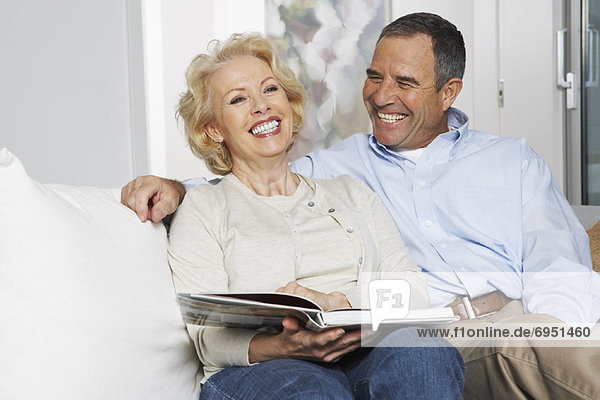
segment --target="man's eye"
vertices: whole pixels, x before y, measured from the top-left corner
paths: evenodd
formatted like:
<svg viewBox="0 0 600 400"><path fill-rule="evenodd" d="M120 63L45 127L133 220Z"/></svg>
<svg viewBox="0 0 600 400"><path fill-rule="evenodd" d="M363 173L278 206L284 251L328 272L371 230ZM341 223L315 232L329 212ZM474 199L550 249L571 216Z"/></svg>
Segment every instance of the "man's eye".
<svg viewBox="0 0 600 400"><path fill-rule="evenodd" d="M382 80L382 78L378 76L368 76L368 80L369 80L374 83L380 83Z"/></svg>
<svg viewBox="0 0 600 400"><path fill-rule="evenodd" d="M397 82L397 83L400 88L411 88L412 86L411 84L406 82L400 81Z"/></svg>
<svg viewBox="0 0 600 400"><path fill-rule="evenodd" d="M240 102L244 100L244 98L239 96L234 98L230 101L230 104L235 104Z"/></svg>

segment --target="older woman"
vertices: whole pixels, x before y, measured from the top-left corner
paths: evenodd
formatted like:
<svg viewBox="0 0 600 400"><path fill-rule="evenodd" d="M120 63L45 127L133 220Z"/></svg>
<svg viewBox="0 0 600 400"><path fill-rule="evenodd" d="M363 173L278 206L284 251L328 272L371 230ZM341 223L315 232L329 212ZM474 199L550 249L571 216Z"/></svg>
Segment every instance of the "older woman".
<svg viewBox="0 0 600 400"><path fill-rule="evenodd" d="M280 61L270 42L258 34L235 35L222 45L213 42L212 53L198 55L187 70L188 91L181 97L178 113L184 124L187 139L194 154L204 159L211 171L225 176L217 185L202 185L188 192L171 225L169 255L176 287L179 292L280 291L310 297L326 310L361 305L360 283L381 275L405 278L411 285L411 305L419 308L428 306L426 282L410 256L383 204L362 182L348 177L331 180L315 180L291 172L286 157L302 125L304 96L303 89L287 66ZM294 319L287 318L279 333L241 329L187 326L204 366L205 375L201 398L251 399L318 398L355 398L365 394L385 398L445 398L459 393L462 382L462 360L454 348L427 348L359 349L362 332L337 329L316 333L302 329Z"/></svg>

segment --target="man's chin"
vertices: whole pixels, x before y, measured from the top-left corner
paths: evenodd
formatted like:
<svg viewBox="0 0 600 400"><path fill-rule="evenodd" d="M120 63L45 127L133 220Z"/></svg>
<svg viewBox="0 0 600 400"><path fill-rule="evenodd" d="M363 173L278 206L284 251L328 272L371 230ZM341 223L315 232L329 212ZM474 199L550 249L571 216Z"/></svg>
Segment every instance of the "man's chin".
<svg viewBox="0 0 600 400"><path fill-rule="evenodd" d="M378 142L383 145L390 149L402 148L403 141L402 138L397 137L400 135L391 135L387 133L376 132L373 133L375 137Z"/></svg>

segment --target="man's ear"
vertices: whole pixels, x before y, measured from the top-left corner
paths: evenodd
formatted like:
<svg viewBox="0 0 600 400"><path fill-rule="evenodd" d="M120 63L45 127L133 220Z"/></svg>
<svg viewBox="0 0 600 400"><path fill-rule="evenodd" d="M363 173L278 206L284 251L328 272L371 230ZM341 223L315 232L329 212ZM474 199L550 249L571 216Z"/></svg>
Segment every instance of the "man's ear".
<svg viewBox="0 0 600 400"><path fill-rule="evenodd" d="M203 128L205 132L209 137L209 138L215 142L220 143L224 140L222 136L216 127L210 123L206 125Z"/></svg>
<svg viewBox="0 0 600 400"><path fill-rule="evenodd" d="M443 108L446 112L452 105L456 99L458 95L462 89L463 83L462 79L458 78L452 78L445 83L441 90L443 97L442 96Z"/></svg>

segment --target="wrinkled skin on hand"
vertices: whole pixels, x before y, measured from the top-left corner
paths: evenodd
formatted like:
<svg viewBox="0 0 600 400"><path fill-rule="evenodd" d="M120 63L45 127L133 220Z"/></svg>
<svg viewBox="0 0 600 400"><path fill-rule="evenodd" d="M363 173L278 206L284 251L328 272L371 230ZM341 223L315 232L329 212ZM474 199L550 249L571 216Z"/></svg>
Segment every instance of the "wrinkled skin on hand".
<svg viewBox="0 0 600 400"><path fill-rule="evenodd" d="M322 309L326 311L341 308L352 308L346 297L342 293L338 292L325 293L310 289L301 285L294 281L290 281L284 286L277 289L276 292L292 294L309 299L318 304Z"/></svg>
<svg viewBox="0 0 600 400"><path fill-rule="evenodd" d="M336 362L344 356L360 347L362 334L360 329L347 332L340 328L333 328L320 333L307 330L301 327L296 319L288 317L283 320L283 331L276 335L268 333L260 333L251 340L249 351L249 359L250 363L262 362L270 360L288 358L301 359L318 362Z"/></svg>
<svg viewBox="0 0 600 400"><path fill-rule="evenodd" d="M150 175L138 177L122 188L121 193L121 203L136 212L139 218L143 222L150 220L153 222L158 222L168 215L176 211L185 195L185 189L180 182Z"/></svg>

